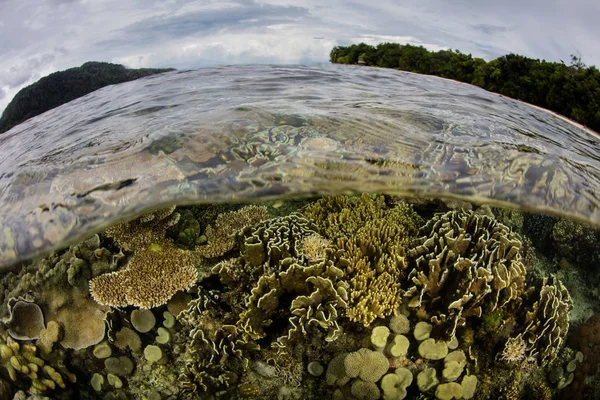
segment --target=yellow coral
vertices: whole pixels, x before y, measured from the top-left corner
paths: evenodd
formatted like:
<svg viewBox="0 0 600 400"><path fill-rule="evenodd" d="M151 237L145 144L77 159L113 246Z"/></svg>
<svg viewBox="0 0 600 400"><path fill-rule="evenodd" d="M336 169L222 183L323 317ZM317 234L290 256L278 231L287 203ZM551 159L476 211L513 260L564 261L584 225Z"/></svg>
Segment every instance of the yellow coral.
<svg viewBox="0 0 600 400"><path fill-rule="evenodd" d="M337 239L336 246L344 251L342 257L346 266L345 271L349 278L350 290L350 298L347 316L352 320L367 326L376 318L383 318L391 314L395 309L400 301L402 293L400 282L405 272L407 265L405 257L410 235L415 229L416 216L410 207L406 205L400 205L392 209L380 212L372 212L377 217L364 220L361 227L351 237L341 237ZM360 201L371 202L371 206L361 208L371 210L377 203L379 208L382 203L363 197Z"/></svg>
<svg viewBox="0 0 600 400"><path fill-rule="evenodd" d="M5 343L0 343L0 364L6 369L9 376L13 382L17 382L25 377L31 380L31 386L28 393L35 394L44 394L57 388L66 388L65 378L69 382L76 383L76 376L68 371L62 362L58 362L56 368L47 364L42 358L38 357L38 350L36 346L29 344L21 345L10 338L0 337Z"/></svg>

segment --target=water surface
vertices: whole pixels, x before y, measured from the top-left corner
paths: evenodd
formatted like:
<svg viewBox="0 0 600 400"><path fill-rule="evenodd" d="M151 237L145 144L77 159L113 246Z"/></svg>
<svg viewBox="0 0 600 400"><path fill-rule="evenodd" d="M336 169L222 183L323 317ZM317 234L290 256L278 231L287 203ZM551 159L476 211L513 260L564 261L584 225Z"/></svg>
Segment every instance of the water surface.
<svg viewBox="0 0 600 400"><path fill-rule="evenodd" d="M569 217L600 226L598 190L600 183L600 140L593 134L547 112L475 87L434 77L383 69L340 66L314 67L242 66L167 73L105 88L25 122L0 137L0 267L68 244L121 218L127 218L158 205L232 201L239 202L349 192L377 192L403 196L447 197Z"/></svg>

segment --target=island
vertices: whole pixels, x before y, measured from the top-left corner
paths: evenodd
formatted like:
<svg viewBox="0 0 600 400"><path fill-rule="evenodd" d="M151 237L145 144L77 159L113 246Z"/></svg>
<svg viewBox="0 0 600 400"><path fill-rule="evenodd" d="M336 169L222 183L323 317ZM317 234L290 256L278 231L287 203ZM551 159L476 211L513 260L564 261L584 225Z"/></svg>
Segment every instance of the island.
<svg viewBox="0 0 600 400"><path fill-rule="evenodd" d="M171 71L175 69L157 69L153 68L129 69L122 65L95 61L85 63L79 67L72 68L62 71L55 72L20 90L7 106L0 119L0 134L29 119L106 86L130 81L154 74Z"/></svg>

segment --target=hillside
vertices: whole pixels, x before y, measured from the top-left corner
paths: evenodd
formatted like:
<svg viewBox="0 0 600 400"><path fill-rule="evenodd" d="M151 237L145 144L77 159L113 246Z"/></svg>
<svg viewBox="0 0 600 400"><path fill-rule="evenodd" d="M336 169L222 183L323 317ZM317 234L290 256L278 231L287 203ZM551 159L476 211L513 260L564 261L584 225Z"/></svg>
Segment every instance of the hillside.
<svg viewBox="0 0 600 400"><path fill-rule="evenodd" d="M53 73L26 87L19 91L3 112L0 122L0 133L6 132L16 125L28 119L106 86L133 80L143 77L172 70L174 69L128 69L121 65L102 62L87 62L81 66Z"/></svg>

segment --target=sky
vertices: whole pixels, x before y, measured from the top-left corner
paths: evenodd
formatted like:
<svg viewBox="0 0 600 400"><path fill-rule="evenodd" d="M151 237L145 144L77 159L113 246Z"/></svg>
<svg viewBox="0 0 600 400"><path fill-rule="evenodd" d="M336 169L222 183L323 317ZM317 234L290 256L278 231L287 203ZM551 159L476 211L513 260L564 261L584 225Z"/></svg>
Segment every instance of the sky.
<svg viewBox="0 0 600 400"><path fill-rule="evenodd" d="M511 53L552 61L570 61L570 54L580 54L587 65L600 65L600 1L596 0L335 0L306 1L272 0L193 1L180 0L0 0L0 112L19 90L52 72L80 65L87 61L104 61L122 64L128 67L169 67L191 69L217 65L246 64L295 64L314 65L328 62L329 53L333 46L364 42L370 44L393 42L421 45L430 50L453 49L488 60Z"/></svg>

